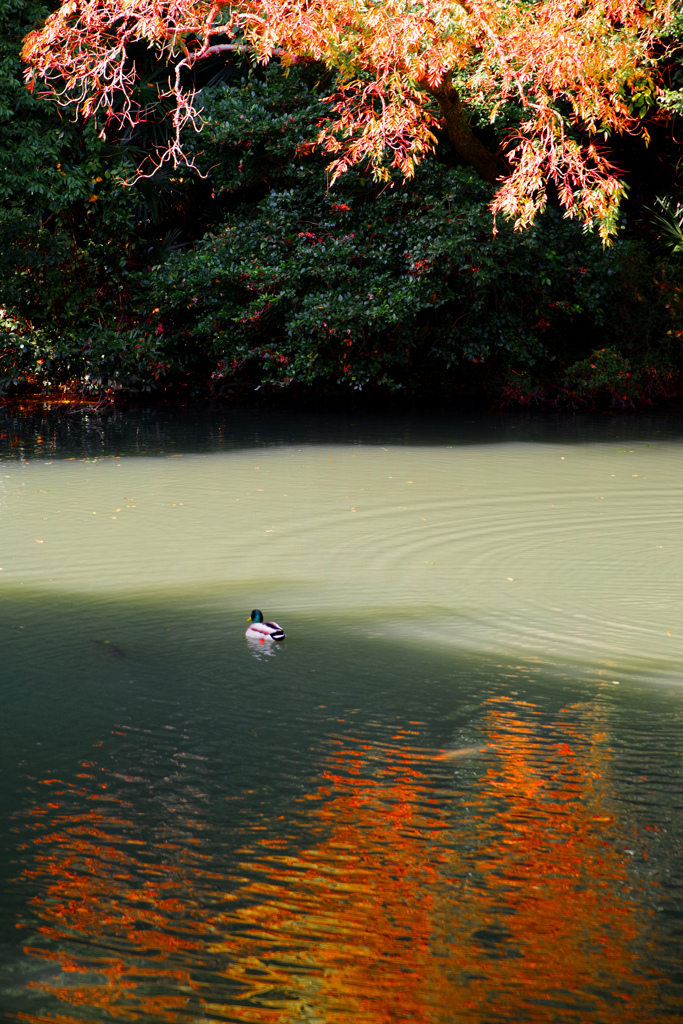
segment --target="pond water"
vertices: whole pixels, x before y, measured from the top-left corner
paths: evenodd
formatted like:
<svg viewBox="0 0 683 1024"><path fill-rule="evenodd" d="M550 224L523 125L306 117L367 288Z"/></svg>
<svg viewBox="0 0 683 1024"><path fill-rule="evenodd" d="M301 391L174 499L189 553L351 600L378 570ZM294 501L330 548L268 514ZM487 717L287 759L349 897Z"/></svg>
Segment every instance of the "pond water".
<svg viewBox="0 0 683 1024"><path fill-rule="evenodd" d="M4 415L0 428L0 627L2 666L0 817L0 1011L3 1020L50 1024L115 1021L272 1024L574 1022L643 1022L683 1019L682 697L683 635L683 422L675 419L374 418L237 411L142 410L102 415ZM243 635L254 606L281 623L288 637L281 645L250 645Z"/></svg>

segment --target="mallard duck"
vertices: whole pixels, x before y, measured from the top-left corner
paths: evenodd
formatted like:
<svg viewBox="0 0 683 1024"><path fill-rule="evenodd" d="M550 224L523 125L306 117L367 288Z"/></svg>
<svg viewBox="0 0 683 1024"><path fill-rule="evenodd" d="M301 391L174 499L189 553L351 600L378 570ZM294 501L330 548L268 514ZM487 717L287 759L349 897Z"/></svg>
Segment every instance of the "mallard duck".
<svg viewBox="0 0 683 1024"><path fill-rule="evenodd" d="M281 627L275 622L265 622L261 610L253 610L249 618L251 624L246 631L246 637L251 640L257 640L264 643L266 640L279 641L285 639L285 634Z"/></svg>

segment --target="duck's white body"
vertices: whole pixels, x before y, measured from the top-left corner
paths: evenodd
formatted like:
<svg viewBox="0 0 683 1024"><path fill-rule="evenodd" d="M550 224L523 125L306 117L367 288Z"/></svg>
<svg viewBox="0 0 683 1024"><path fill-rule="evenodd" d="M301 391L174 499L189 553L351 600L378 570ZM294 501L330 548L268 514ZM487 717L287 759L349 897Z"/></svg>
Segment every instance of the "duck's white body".
<svg viewBox="0 0 683 1024"><path fill-rule="evenodd" d="M270 622L252 622L246 631L246 637L251 640L266 641L282 641L285 637L284 630L275 622Z"/></svg>

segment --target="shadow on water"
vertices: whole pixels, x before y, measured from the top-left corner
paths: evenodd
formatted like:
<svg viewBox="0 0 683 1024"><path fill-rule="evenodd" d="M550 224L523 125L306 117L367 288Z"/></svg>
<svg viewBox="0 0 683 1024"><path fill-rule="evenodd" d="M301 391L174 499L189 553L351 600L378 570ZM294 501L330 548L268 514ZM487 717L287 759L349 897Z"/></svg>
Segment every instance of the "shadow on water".
<svg viewBox="0 0 683 1024"><path fill-rule="evenodd" d="M141 1020L147 1024L234 1021L262 1024L373 1022L643 1022L681 1018L683 989L680 972L681 868L680 690L597 677L588 664L552 674L544 664L360 636L352 619L311 631L311 617L291 615L287 641L270 656L255 658L242 634L247 622L195 594L90 598L14 588L0 592L0 640L3 652L2 781L3 855L0 1007L6 1019L42 1024Z"/></svg>
<svg viewBox="0 0 683 1024"><path fill-rule="evenodd" d="M0 407L0 457L26 459L42 458L100 458L116 455L168 455L181 450L187 454L229 452L282 445L348 444L430 446L435 444L478 445L525 442L573 445L620 441L627 442L680 439L683 434L683 414L678 410L633 416L627 415L516 413L452 413L448 415L379 415L365 412L330 414L206 406L188 408L161 407L106 409L96 414L86 410L25 412Z"/></svg>

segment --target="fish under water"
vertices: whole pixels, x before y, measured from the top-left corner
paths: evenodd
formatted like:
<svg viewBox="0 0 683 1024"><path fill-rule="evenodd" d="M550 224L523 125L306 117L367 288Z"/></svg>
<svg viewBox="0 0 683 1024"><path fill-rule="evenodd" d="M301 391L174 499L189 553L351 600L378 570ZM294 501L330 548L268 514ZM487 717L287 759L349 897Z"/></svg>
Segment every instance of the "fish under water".
<svg viewBox="0 0 683 1024"><path fill-rule="evenodd" d="M471 756L480 753L493 744L483 744L485 745L462 748L448 750L444 750L435 755L434 759L441 761L448 761L457 759L463 757Z"/></svg>
<svg viewBox="0 0 683 1024"><path fill-rule="evenodd" d="M125 653L121 648L107 640L93 640L92 643L101 649L106 656L113 660L117 660L125 657Z"/></svg>

